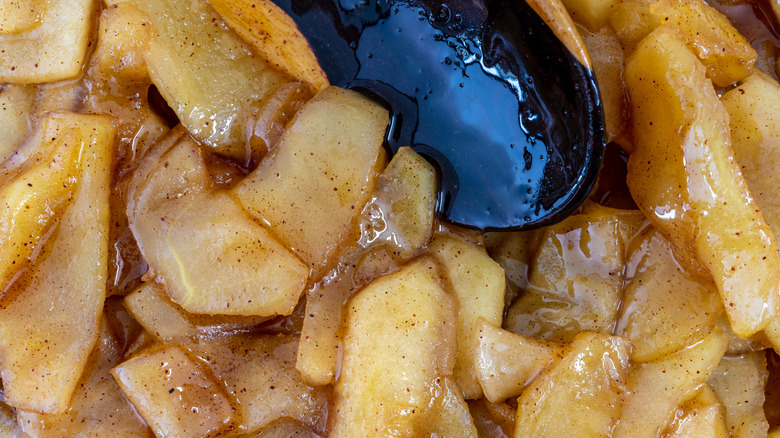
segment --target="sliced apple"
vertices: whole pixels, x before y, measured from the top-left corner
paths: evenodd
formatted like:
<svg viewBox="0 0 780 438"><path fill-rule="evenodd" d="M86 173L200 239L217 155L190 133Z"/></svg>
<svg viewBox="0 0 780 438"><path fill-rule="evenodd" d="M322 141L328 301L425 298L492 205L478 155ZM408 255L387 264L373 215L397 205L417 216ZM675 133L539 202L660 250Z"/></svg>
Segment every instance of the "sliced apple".
<svg viewBox="0 0 780 438"><path fill-rule="evenodd" d="M204 336L201 341L191 345L192 351L204 360L218 378L222 380L229 393L237 400L238 429L244 433L256 432L283 418L292 419L317 432L324 435L328 410L328 398L331 391L326 387L317 387L307 384L295 368L299 340L298 336L272 335L259 335L248 333Z"/></svg>
<svg viewBox="0 0 780 438"><path fill-rule="evenodd" d="M80 436L151 437L151 432L144 422L138 417L132 406L123 395L119 387L110 374L110 369L122 360L119 341L113 334L110 327L104 318L101 325L101 337L94 350L68 409L64 414L55 415L21 411L19 415L19 422L24 432L30 437L65 436L75 437Z"/></svg>
<svg viewBox="0 0 780 438"><path fill-rule="evenodd" d="M439 274L436 264L427 257L406 265L397 272L377 278L352 297L347 308L343 339L344 349L341 372L334 389L335 402L332 412L332 433L339 436L374 437L428 435L442 427L436 422L437 416L461 418L456 412L442 412L448 405L453 409L465 409L460 393L454 402L445 403L439 398L447 396L445 379L451 374L456 350L455 301L438 282ZM477 436L472 422L471 426L461 425L460 436Z"/></svg>
<svg viewBox="0 0 780 438"><path fill-rule="evenodd" d="M661 26L645 38L627 62L626 77L633 115L634 150L630 156L627 181L633 198L654 226L672 242L681 258L698 260L714 279L735 333L746 338L765 327L777 315L780 298L780 261L772 233L751 196L731 150L728 115L706 75L706 69L675 33Z"/></svg>
<svg viewBox="0 0 780 438"><path fill-rule="evenodd" d="M642 362L657 359L683 348L710 331L723 311L715 284L708 279L693 278L681 269L674 257L671 244L653 227L649 227L631 242L627 263L626 282L621 316L615 332L632 340L633 349L632 360Z"/></svg>
<svg viewBox="0 0 780 438"><path fill-rule="evenodd" d="M311 83L319 91L329 86L327 77L321 68L307 40L300 32L292 19L270 0L208 0L232 29L246 41L258 55L275 68L300 81Z"/></svg>
<svg viewBox="0 0 780 438"><path fill-rule="evenodd" d="M478 381L475 366L479 341L477 335L477 320L482 318L486 323L496 326L501 326L504 305L505 281L503 269L487 255L485 250L461 239L441 234L436 236L429 246L430 251L441 265L446 276L448 283L458 302L457 326L458 336L458 351L453 372L453 376L467 399L476 399L482 397L482 389Z"/></svg>
<svg viewBox="0 0 780 438"><path fill-rule="evenodd" d="M233 199L224 192L215 190L197 145L190 139L185 139L164 151L154 151L138 168L129 187L128 216L130 227L147 262L172 299L189 312L222 315L267 316L292 313L306 283L308 271L305 265L285 248L264 228L250 218Z"/></svg>
<svg viewBox="0 0 780 438"><path fill-rule="evenodd" d="M617 214L616 210L594 204L591 208L570 217L558 224L542 229L538 251L531 263L528 279L529 284L507 311L506 326L510 331L548 341L568 343L581 331L592 331L606 334L611 333L616 322L624 275L626 239L623 232L628 223L633 223L633 214Z"/></svg>
<svg viewBox="0 0 780 438"><path fill-rule="evenodd" d="M382 142L388 121L388 113L384 108L353 91L331 87L322 91L302 108L290 126L283 134L279 144L246 179L232 189L232 193L250 213L268 224L277 236L315 270L321 269L347 237L358 232L353 223L373 192L379 172L386 162Z"/></svg>
<svg viewBox="0 0 780 438"><path fill-rule="evenodd" d="M291 79L271 68L257 56L253 55L246 44L226 26L223 20L206 0L122 0L128 2L146 14L152 25L152 41L147 61L150 76L162 95L191 134L219 153L243 160L248 160L252 152L248 144L247 130L253 123L254 113L261 101ZM108 0L109 5L119 4L120 0Z"/></svg>
<svg viewBox="0 0 780 438"><path fill-rule="evenodd" d="M657 437L672 421L679 405L695 397L698 389L716 369L727 347L727 338L716 329L701 340L686 348L654 361L635 365L628 375L625 399L621 418L613 433L614 438L628 437L632 438Z"/></svg>
<svg viewBox="0 0 780 438"><path fill-rule="evenodd" d="M768 375L765 352L760 351L732 357L724 357L719 365L710 378L708 382L725 408L726 416L726 422L730 435L736 437L764 437L768 433L769 425L764 411L765 393Z"/></svg>
<svg viewBox="0 0 780 438"><path fill-rule="evenodd" d="M549 436L608 436L620 417L625 381L629 369L630 341L623 338L584 332L576 336L566 355L547 371L537 377L518 399L518 408L514 433L514 438ZM576 399L576 407L571 403Z"/></svg>
<svg viewBox="0 0 780 438"><path fill-rule="evenodd" d="M218 435L231 429L236 418L236 407L222 384L209 375L199 362L181 348L173 345L158 348L141 354L115 367L111 372L125 395L133 405L138 413L152 429L156 436L208 437Z"/></svg>
<svg viewBox="0 0 780 438"><path fill-rule="evenodd" d="M543 370L562 358L565 350L564 345L540 341L507 331L480 318L475 325L476 337L478 341L475 362L476 376L487 400L493 403L498 403L511 397L519 396L527 385Z"/></svg>
<svg viewBox="0 0 780 438"><path fill-rule="evenodd" d="M33 105L35 94L35 87L24 85L9 85L0 91L0 126L3 126L5 133L0 140L0 163L15 151L29 134L31 126L29 115Z"/></svg>
<svg viewBox="0 0 780 438"><path fill-rule="evenodd" d="M9 288L0 307L0 369L7 403L18 408L44 413L62 413L66 410L99 334L99 322L106 294L107 265L95 261L108 259L109 198L115 130L114 120L110 117L61 113L50 114L50 125L60 127L53 144L67 145L68 152L78 159L78 166L73 175L78 181L71 202L41 249L34 268L24 272ZM39 181L28 180L24 187Z"/></svg>
<svg viewBox="0 0 780 438"><path fill-rule="evenodd" d="M87 53L93 23L92 14L97 5L96 0L53 0L44 2L24 2L26 6L36 10L13 26L21 33L0 35L0 82L5 83L28 84L52 82L73 78L79 75ZM0 6L9 6L13 12L13 1L5 0Z"/></svg>
<svg viewBox="0 0 780 438"><path fill-rule="evenodd" d="M401 147L379 177L374 196L364 209L361 219L361 244L365 246L385 244L401 257L408 258L420 253L432 236L438 188L435 169L425 159L408 147Z"/></svg>

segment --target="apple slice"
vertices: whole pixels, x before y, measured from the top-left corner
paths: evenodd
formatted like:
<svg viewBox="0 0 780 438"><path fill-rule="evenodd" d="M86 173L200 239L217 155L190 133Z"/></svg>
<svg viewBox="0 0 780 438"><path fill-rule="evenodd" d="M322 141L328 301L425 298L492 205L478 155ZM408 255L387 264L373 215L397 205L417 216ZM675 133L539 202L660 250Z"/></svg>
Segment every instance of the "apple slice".
<svg viewBox="0 0 780 438"><path fill-rule="evenodd" d="M630 341L625 338L582 332L576 336L565 356L548 370L537 377L518 399L518 407L514 434L514 438L550 436L609 436L620 415L626 375L629 369Z"/></svg>
<svg viewBox="0 0 780 438"><path fill-rule="evenodd" d="M385 164L385 153L381 143L388 123L388 114L385 109L354 91L331 87L322 91L305 105L282 136L279 145L240 183L231 192L250 213L268 224L281 241L294 251L316 271L322 268L347 237L358 232L354 222L373 192L379 172Z"/></svg>
<svg viewBox="0 0 780 438"><path fill-rule="evenodd" d="M56 126L53 143L72 149L67 153L79 158L78 167L72 176L78 181L72 200L41 250L34 268L24 272L10 287L0 307L0 369L7 403L18 408L44 413L62 413L66 410L99 334L99 322L106 294L107 265L95 261L108 259L109 198L114 141L116 129L112 117L63 113L53 113L48 116L50 126ZM24 187L37 181L27 180ZM52 180L62 184L53 174Z"/></svg>
<svg viewBox="0 0 780 438"><path fill-rule="evenodd" d="M230 430L233 426L236 419L236 407L222 384L207 372L200 363L178 346L173 345L158 348L141 354L115 367L111 372L125 395L130 401L140 415L158 436L199 437L213 437Z"/></svg>
<svg viewBox="0 0 780 438"><path fill-rule="evenodd" d="M129 225L151 270L166 287L166 291L174 301L189 312L219 315L266 316L291 314L303 291L308 275L308 268L276 240L264 227L252 220L236 201L223 191L215 190L198 147L192 139L187 138L166 149L169 144L162 144L150 154L138 168L128 188L128 215Z"/></svg>
<svg viewBox="0 0 780 438"><path fill-rule="evenodd" d="M706 69L675 33L662 26L647 36L627 62L626 77L633 115L634 149L629 160L627 182L633 198L654 226L673 243L682 260L698 260L714 278L735 334L748 338L765 327L777 315L780 302L780 261L776 244L771 231L753 200L731 149L728 114L711 83L706 79Z"/></svg>
<svg viewBox="0 0 780 438"><path fill-rule="evenodd" d="M460 394L452 394L446 380L452 372L457 343L455 301L440 284L438 268L431 258L422 258L405 265L397 272L377 278L352 297L347 307L343 341L344 349L341 373L335 384L331 431L336 436L351 437L424 436L442 430L450 430L446 424L438 423L438 416L460 425L458 436L476 436L476 430L471 422L464 424L458 410L468 412ZM456 397L447 403L440 398Z"/></svg>
<svg viewBox="0 0 780 438"><path fill-rule="evenodd" d="M35 10L26 17L17 15L14 25L8 22L0 23L0 26L10 25L17 34L7 35L0 34L0 83L28 84L54 82L76 77L80 72L87 53L93 23L92 14L98 3L96 0L54 0L43 2L39 1L29 2L25 1L24 6ZM6 11L5 6L14 11L13 1L5 0L0 3L0 10Z"/></svg>

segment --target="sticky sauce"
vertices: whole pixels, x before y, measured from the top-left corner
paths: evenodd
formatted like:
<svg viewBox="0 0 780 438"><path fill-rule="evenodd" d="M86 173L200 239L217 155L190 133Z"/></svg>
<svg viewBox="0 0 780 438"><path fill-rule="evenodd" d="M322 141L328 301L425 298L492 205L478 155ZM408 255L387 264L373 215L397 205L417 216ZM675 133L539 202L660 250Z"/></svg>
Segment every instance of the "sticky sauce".
<svg viewBox="0 0 780 438"><path fill-rule="evenodd" d="M458 0L447 4L410 1L362 0L275 0L297 23L310 42L332 84L362 91L390 107L392 117L386 138L393 153L403 146L410 146L437 166L441 180L438 210L449 221L482 229L530 228L558 221L576 209L590 191L600 164L604 139L601 107L592 73L582 67L524 1L486 1Z"/></svg>

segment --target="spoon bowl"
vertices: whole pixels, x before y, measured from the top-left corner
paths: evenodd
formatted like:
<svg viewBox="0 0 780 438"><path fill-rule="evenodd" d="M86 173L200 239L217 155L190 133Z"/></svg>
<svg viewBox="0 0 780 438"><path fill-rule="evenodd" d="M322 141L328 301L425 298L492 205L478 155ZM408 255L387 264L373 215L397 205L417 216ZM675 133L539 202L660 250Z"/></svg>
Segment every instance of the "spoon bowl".
<svg viewBox="0 0 780 438"><path fill-rule="evenodd" d="M453 223L485 230L529 229L560 221L581 206L595 184L605 143L602 109L593 72L573 55L539 15L524 0L456 0L445 3L435 0L274 0L295 22L310 44L331 84L358 90L388 106L392 117L386 139L391 152L408 145L435 164L440 174L439 214Z"/></svg>

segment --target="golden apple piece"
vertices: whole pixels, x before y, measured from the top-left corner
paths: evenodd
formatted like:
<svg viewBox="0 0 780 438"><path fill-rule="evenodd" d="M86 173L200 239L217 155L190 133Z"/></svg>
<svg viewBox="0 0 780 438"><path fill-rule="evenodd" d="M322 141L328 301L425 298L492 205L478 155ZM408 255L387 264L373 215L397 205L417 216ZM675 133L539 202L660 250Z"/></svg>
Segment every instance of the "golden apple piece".
<svg viewBox="0 0 780 438"><path fill-rule="evenodd" d="M727 438L731 436L727 430L725 416L725 409L709 385L702 385L696 397L682 404L674 420L663 436L665 438L697 438L701 437L712 438Z"/></svg>
<svg viewBox="0 0 780 438"><path fill-rule="evenodd" d="M97 5L96 0L52 0L44 2L38 1L20 3L16 6L33 8L36 10L26 17L17 16L15 26L19 33L11 34L0 34L0 83L33 84L59 81L76 77L80 72L85 59L92 29L92 14ZM10 11L19 10L8 0L3 0L0 6L9 6ZM9 18L14 21L13 14ZM0 25L11 24L6 22Z"/></svg>
<svg viewBox="0 0 780 438"><path fill-rule="evenodd" d="M696 391L716 369L727 347L727 338L716 329L699 341L683 349L657 360L634 365L628 375L627 386L621 419L612 434L616 438L628 437L633 438L656 437L671 424L679 405L695 397Z"/></svg>
<svg viewBox="0 0 780 438"><path fill-rule="evenodd" d="M342 350L341 327L344 305L351 295L375 277L399 270L396 262L386 249L382 248L371 250L364 254L358 247L351 247L346 255L341 258L337 266L308 291L296 366L307 382L314 385L326 385L333 382L337 373Z"/></svg>
<svg viewBox="0 0 780 438"><path fill-rule="evenodd" d="M0 140L0 162L2 162L16 150L28 135L31 127L30 125L29 114L32 109L36 91L34 87L25 85L8 85L0 91L0 127L2 127L4 134Z"/></svg>
<svg viewBox="0 0 780 438"><path fill-rule="evenodd" d="M45 12L49 3L45 0L0 0L0 11L3 11L0 15L0 35L7 34L17 34L31 30L41 24Z"/></svg>
<svg viewBox="0 0 780 438"><path fill-rule="evenodd" d="M582 25L592 32L597 32L607 25L607 20L614 10L619 0L563 0L563 3L575 22Z"/></svg>
<svg viewBox="0 0 780 438"><path fill-rule="evenodd" d="M209 0L214 9L222 16L230 28L248 43L252 49L270 65L299 81L310 83L319 91L327 87L329 83L325 73L321 68L306 38L301 34L294 21L271 0Z"/></svg>
<svg viewBox="0 0 780 438"><path fill-rule="evenodd" d="M597 32L592 34L583 32L583 40L590 54L593 64L594 73L599 85L599 90L603 107L606 136L608 143L623 135L628 123L628 101L623 77L624 63L624 56L620 41L614 31L608 26L604 26ZM612 5L605 1L606 6L611 10Z"/></svg>
<svg viewBox="0 0 780 438"><path fill-rule="evenodd" d="M577 335L565 356L553 366L533 380L519 398L514 434L514 438L553 436L561 437L572 436L608 436L620 417L622 401L621 396L625 389L625 381L629 368L630 340L623 338L584 332Z"/></svg>
<svg viewBox="0 0 780 438"><path fill-rule="evenodd" d="M505 278L503 269L489 257L484 249L458 238L442 234L436 236L429 246L429 250L442 267L451 291L453 291L458 303L457 326L458 349L453 372L453 376L467 399L476 399L482 397L482 391L475 366L478 351L477 320L482 319L485 323L497 326L501 326L504 307Z"/></svg>
<svg viewBox="0 0 780 438"><path fill-rule="evenodd" d="M610 27L614 30L620 41L626 56L632 53L641 40L650 33L657 27L661 25L661 18L651 12L650 7L656 0L621 0L615 3L613 13L609 16L608 21Z"/></svg>
<svg viewBox="0 0 780 438"><path fill-rule="evenodd" d="M89 360L67 412L57 415L21 411L19 415L19 421L25 433L31 438L41 438L53 436L71 437L106 436L127 438L134 437L143 438L152 436L151 431L135 412L132 406L123 395L115 380L111 377L110 370L122 360L119 341L113 334L104 318L101 325L101 337Z"/></svg>
<svg viewBox="0 0 780 438"><path fill-rule="evenodd" d="M219 153L241 160L249 159L251 152L248 144L247 129L252 123L253 114L262 100L282 85L290 81L286 76L272 69L258 57L253 55L241 38L228 28L220 16L206 0L122 0L128 2L146 14L152 25L152 41L147 61L149 72L153 82L183 124L193 136ZM119 0L107 0L108 5L119 4Z"/></svg>
<svg viewBox="0 0 780 438"><path fill-rule="evenodd" d="M401 147L379 177L373 198L366 206L361 218L361 243L365 246L383 243L394 249L400 257L411 257L419 253L429 241L433 233L435 206L437 200L438 186L435 169L425 159L408 147Z"/></svg>
<svg viewBox="0 0 780 438"><path fill-rule="evenodd" d="M370 197L376 185L377 176L386 162L382 141L388 122L388 113L384 108L353 91L331 87L322 91L302 108L282 137L278 146L261 162L260 166L232 189L232 193L250 213L269 225L277 237L316 270L322 268L347 237L358 232L353 224Z"/></svg>
<svg viewBox="0 0 780 438"><path fill-rule="evenodd" d="M616 214L616 210L594 204L592 208L570 217L558 224L543 229L539 249L531 264L528 280L529 284L509 309L506 316L507 330L548 341L568 343L581 331L592 331L606 334L611 333L617 319L623 283L626 243L622 234L627 216Z"/></svg>
<svg viewBox="0 0 780 438"><path fill-rule="evenodd" d="M765 327L777 315L780 298L780 261L772 233L755 204L732 153L728 114L705 75L705 67L674 34L662 27L647 36L627 62L626 80L631 101L633 119L634 149L629 160L627 182L633 198L654 226L674 244L681 259L697 259L714 278L735 334L746 338Z"/></svg>
<svg viewBox="0 0 780 438"><path fill-rule="evenodd" d="M726 410L726 422L730 436L739 438L766 437L769 427L764 410L765 396L764 392L768 376L765 352L759 351L738 356L724 357L719 365L710 378L709 383Z"/></svg>
<svg viewBox="0 0 780 438"><path fill-rule="evenodd" d="M72 200L43 246L34 268L25 272L9 287L0 310L0 369L7 403L18 408L44 413L62 413L66 410L99 334L99 322L106 294L107 266L95 260L107 260L109 216L109 198L115 130L114 119L104 116L56 113L50 115L49 126L59 126L60 133L53 144L67 144L74 150L66 153L79 157L78 166L72 177L79 181ZM30 184L41 181L29 180Z"/></svg>
<svg viewBox="0 0 780 438"><path fill-rule="evenodd" d="M308 275L307 267L275 239L267 230L250 218L237 202L224 192L214 189L199 149L192 139L184 139L167 150L154 152L146 158L136 171L128 188L128 215L129 225L151 270L160 277L173 301L189 312L222 315L267 316L291 313L303 291Z"/></svg>
<svg viewBox="0 0 780 438"><path fill-rule="evenodd" d="M193 341L197 336L211 333L250 329L268 320L268 317L197 314L190 313L171 301L164 291L164 286L153 283L144 283L124 298L124 306L130 314L149 334L162 343L175 342L182 344L186 344Z"/></svg>
<svg viewBox="0 0 780 438"><path fill-rule="evenodd" d="M173 345L169 345L145 352L113 368L111 373L127 398L133 405L138 413L152 429L156 436L201 437L217 436L233 428L236 417L237 406L232 402L222 383L213 378L203 366L180 347Z"/></svg>
<svg viewBox="0 0 780 438"><path fill-rule="evenodd" d="M716 286L708 279L696 279L682 270L674 257L671 245L655 228L648 227L631 242L627 263L626 282L621 316L617 324L616 333L631 339L633 348L632 361L643 362L657 359L685 347L710 332L723 310Z"/></svg>
<svg viewBox="0 0 780 438"><path fill-rule="evenodd" d="M328 398L331 392L328 387L317 387L307 384L295 368L299 340L297 336L273 335L256 335L249 333L204 336L200 342L191 345L192 351L207 363L217 378L221 379L231 396L237 400L237 429L244 433L256 432L283 418L292 419L318 433L324 434L328 412Z"/></svg>
<svg viewBox="0 0 780 438"><path fill-rule="evenodd" d="M0 225L0 302L7 292L9 285L20 272L33 262L41 244L50 230L71 202L78 185L78 161L83 139L80 129L69 126L70 116L61 114L47 116L33 135L0 166L0 199L3 204Z"/></svg>
<svg viewBox="0 0 780 438"><path fill-rule="evenodd" d="M772 230L775 236L780 235L780 176L777 171L780 166L780 84L767 74L757 70L753 75L737 87L727 92L720 98L728 113L730 122L732 145L736 160L755 200L765 220Z"/></svg>
<svg viewBox="0 0 780 438"><path fill-rule="evenodd" d="M334 386L334 403L331 412L331 433L335 436L349 437L426 436L438 430L448 430L435 418L439 417L463 419L457 412L442 412L450 407L456 410L467 409L460 394L451 394L441 389L449 386L444 380L452 373L457 345L456 316L456 303L439 282L440 274L434 261L429 258L422 258L405 265L399 271L375 279L350 299L345 316L341 372ZM464 424L459 421L460 429L455 436L477 436L473 424ZM440 397L455 397L455 401L446 402Z"/></svg>
<svg viewBox="0 0 780 438"><path fill-rule="evenodd" d="M519 396L527 385L544 369L563 358L565 349L563 345L537 340L507 331L480 318L475 325L475 331L478 342L476 350L475 367L477 378L487 400L493 403L498 403L508 398Z"/></svg>
<svg viewBox="0 0 780 438"><path fill-rule="evenodd" d="M726 87L751 75L757 54L745 37L732 26L728 18L702 0L661 0L649 7L651 12L659 17L665 26L678 32L687 45L698 57L707 68L707 76L717 86Z"/></svg>

